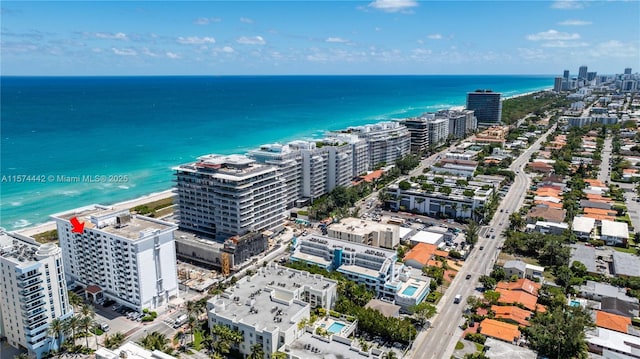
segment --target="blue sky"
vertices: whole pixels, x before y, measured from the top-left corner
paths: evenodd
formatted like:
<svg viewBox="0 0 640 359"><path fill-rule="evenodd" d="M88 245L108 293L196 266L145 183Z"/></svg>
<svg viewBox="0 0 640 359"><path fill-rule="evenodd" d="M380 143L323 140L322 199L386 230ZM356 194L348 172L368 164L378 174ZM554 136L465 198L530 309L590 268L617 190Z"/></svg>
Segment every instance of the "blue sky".
<svg viewBox="0 0 640 359"><path fill-rule="evenodd" d="M369 2L343 1L260 1L209 2L129 1L124 2L98 1L40 2L2 1L1 75L223 75L274 74L560 74L565 68L575 74L580 65L589 65L589 70L604 74L621 73L626 66L640 71L640 1L442 1L377 0Z"/></svg>

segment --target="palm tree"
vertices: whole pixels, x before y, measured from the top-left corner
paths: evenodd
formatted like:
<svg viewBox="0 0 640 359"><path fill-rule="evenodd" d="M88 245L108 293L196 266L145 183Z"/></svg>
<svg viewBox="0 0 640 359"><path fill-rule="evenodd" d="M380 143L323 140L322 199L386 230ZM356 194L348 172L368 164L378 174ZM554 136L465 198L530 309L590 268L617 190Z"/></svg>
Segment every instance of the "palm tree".
<svg viewBox="0 0 640 359"><path fill-rule="evenodd" d="M279 351L272 353L271 358L274 359L285 359L287 358L287 354Z"/></svg>
<svg viewBox="0 0 640 359"><path fill-rule="evenodd" d="M251 351L251 352L247 358L248 359L263 359L264 357L264 351L262 345L263 344L257 343L252 346Z"/></svg>
<svg viewBox="0 0 640 359"><path fill-rule="evenodd" d="M91 319L95 318L95 310L93 306L88 304L84 304L81 308L81 312L82 316L86 317L90 317Z"/></svg>
<svg viewBox="0 0 640 359"><path fill-rule="evenodd" d="M84 331L86 340L86 347L89 348L88 338L91 336L91 331L89 331L93 328L94 324L94 321L90 316L85 316L81 318L80 317L79 326Z"/></svg>
<svg viewBox="0 0 640 359"><path fill-rule="evenodd" d="M167 344L169 343L169 339L165 335L158 332L154 331L141 339L139 343L141 345L148 350L157 350L165 352L167 351Z"/></svg>
<svg viewBox="0 0 640 359"><path fill-rule="evenodd" d="M15 356L14 355L14 359L29 359L29 358L28 354L24 353L21 353L19 354Z"/></svg>
<svg viewBox="0 0 640 359"><path fill-rule="evenodd" d="M194 337L195 331L194 329L198 326L198 322L197 318L193 316L189 316L188 321L189 330L191 337L191 341L192 343L195 339Z"/></svg>
<svg viewBox="0 0 640 359"><path fill-rule="evenodd" d="M79 327L80 323L80 321L79 317L75 316L71 316L64 321L65 326L65 330L66 332L71 334L72 343L75 347L75 336L76 332Z"/></svg>
<svg viewBox="0 0 640 359"><path fill-rule="evenodd" d="M386 352L383 356L383 359L396 359L397 357L396 353L392 351L388 351L390 352Z"/></svg>
<svg viewBox="0 0 640 359"><path fill-rule="evenodd" d="M181 348L184 344L185 334L182 330L180 330L176 332L172 339L173 339L174 346L176 342Z"/></svg>
<svg viewBox="0 0 640 359"><path fill-rule="evenodd" d="M57 318L52 320L49 326L48 333L52 335L53 335L54 339L56 339L57 346L56 350L59 351L61 347L61 340L63 335L64 325L63 321Z"/></svg>
<svg viewBox="0 0 640 359"><path fill-rule="evenodd" d="M82 297L70 290L68 290L68 297L69 305L70 303L75 310L76 307L80 307L82 305L83 301Z"/></svg>
<svg viewBox="0 0 640 359"><path fill-rule="evenodd" d="M211 334L216 340L214 345L215 351L223 355L229 353L232 345L240 343L243 339L243 335L239 332L222 325L216 325L211 328Z"/></svg>
<svg viewBox="0 0 640 359"><path fill-rule="evenodd" d="M104 346L109 349L114 349L118 347L123 343L125 339L125 335L121 332L117 332L110 336L106 334L104 341Z"/></svg>

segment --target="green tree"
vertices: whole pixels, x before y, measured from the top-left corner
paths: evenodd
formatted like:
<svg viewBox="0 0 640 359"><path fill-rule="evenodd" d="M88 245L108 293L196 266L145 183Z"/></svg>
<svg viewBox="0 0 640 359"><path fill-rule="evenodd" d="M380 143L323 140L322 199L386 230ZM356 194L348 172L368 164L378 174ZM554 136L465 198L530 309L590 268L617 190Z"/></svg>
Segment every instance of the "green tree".
<svg viewBox="0 0 640 359"><path fill-rule="evenodd" d="M490 276L496 280L498 282L504 280L506 277L506 273L503 267L497 266L491 271Z"/></svg>
<svg viewBox="0 0 640 359"><path fill-rule="evenodd" d="M63 336L64 326L64 322L57 318L53 319L49 325L48 332L56 341L57 346L57 350L60 350L61 346L61 340Z"/></svg>
<svg viewBox="0 0 640 359"><path fill-rule="evenodd" d="M407 181L403 180L399 182L398 186L401 190L405 190L405 191L410 189L411 188L411 184Z"/></svg>
<svg viewBox="0 0 640 359"><path fill-rule="evenodd" d="M483 286L485 290L491 290L495 288L497 284L497 283L496 279L490 276L489 276L484 275L479 278L479 281Z"/></svg>
<svg viewBox="0 0 640 359"><path fill-rule="evenodd" d="M104 346L109 349L114 349L122 345L123 341L124 343L125 336L122 332L117 332L111 335L105 335L104 342Z"/></svg>
<svg viewBox="0 0 640 359"><path fill-rule="evenodd" d="M71 335L71 342L74 346L75 344L75 338L76 332L80 327L80 317L74 315L69 317L64 321L65 327L65 332L70 333Z"/></svg>
<svg viewBox="0 0 640 359"><path fill-rule="evenodd" d="M525 334L533 350L537 351L539 355L552 358L560 358L565 359L576 358L580 359L587 358L587 345L585 337L585 329L594 327L591 317L588 311L580 307L570 307L558 306L552 311L545 313L538 313L531 320L531 326L525 330Z"/></svg>
<svg viewBox="0 0 640 359"><path fill-rule="evenodd" d="M426 302L421 303L410 307L409 310L417 321L420 326L424 326L427 320L434 316L437 312L436 307Z"/></svg>
<svg viewBox="0 0 640 359"><path fill-rule="evenodd" d="M466 242L473 246L477 243L478 239L478 235L480 228L480 227L476 221L472 220L467 224L466 233Z"/></svg>
<svg viewBox="0 0 640 359"><path fill-rule="evenodd" d="M148 334L142 338L139 342L139 344L148 350L157 350L167 352L169 348L167 346L169 343L169 339L165 335L155 331Z"/></svg>
<svg viewBox="0 0 640 359"><path fill-rule="evenodd" d="M393 351L389 351L384 354L383 355L383 359L397 359L397 354Z"/></svg>
<svg viewBox="0 0 640 359"><path fill-rule="evenodd" d="M287 354L286 353L277 351L278 352L273 352L271 356L272 359L285 359L287 358Z"/></svg>
<svg viewBox="0 0 640 359"><path fill-rule="evenodd" d="M68 290L68 298L69 304L70 304L75 308L73 309L78 308L83 304L83 299L79 295L74 292L70 290Z"/></svg>
<svg viewBox="0 0 640 359"><path fill-rule="evenodd" d="M486 290L483 295L485 300L491 304L492 305L493 305L497 304L500 297L500 293L496 291L492 290Z"/></svg>
<svg viewBox="0 0 640 359"><path fill-rule="evenodd" d="M251 347L251 351L247 359L263 359L264 357L264 351L262 345L263 344L257 343Z"/></svg>
<svg viewBox="0 0 640 359"><path fill-rule="evenodd" d="M220 354L225 355L229 353L232 346L237 344L241 342L243 338L241 333L233 330L223 325L216 325L211 328L211 333L215 340L215 351Z"/></svg>
<svg viewBox="0 0 640 359"><path fill-rule="evenodd" d="M579 261L573 261L570 269L574 276L579 277L583 277L587 275L587 269L586 265Z"/></svg>
<svg viewBox="0 0 640 359"><path fill-rule="evenodd" d="M86 347L89 348L89 344L88 340L91 335L91 328L92 330L95 324L93 319L89 316L84 316L82 317L81 317L79 322L79 326L83 331L85 335L86 343Z"/></svg>

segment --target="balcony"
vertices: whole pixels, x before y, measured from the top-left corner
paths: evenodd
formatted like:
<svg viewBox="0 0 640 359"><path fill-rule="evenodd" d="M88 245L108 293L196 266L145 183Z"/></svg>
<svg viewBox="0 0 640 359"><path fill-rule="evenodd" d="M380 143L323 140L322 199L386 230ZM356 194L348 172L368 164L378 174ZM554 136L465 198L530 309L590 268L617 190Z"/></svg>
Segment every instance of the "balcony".
<svg viewBox="0 0 640 359"><path fill-rule="evenodd" d="M17 283L18 287L24 289L28 288L32 286L42 284L43 282L42 278L41 277L37 277L34 279L32 279L28 281L21 281Z"/></svg>

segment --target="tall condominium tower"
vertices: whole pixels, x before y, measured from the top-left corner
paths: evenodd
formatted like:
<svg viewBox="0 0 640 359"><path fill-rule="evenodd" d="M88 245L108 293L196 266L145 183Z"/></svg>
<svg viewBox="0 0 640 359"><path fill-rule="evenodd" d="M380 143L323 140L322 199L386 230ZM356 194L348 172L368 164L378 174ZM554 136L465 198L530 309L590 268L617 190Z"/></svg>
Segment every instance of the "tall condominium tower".
<svg viewBox="0 0 640 359"><path fill-rule="evenodd" d="M213 154L199 157L197 162L174 167L175 173L176 189L178 197L179 221L180 228L203 233L222 239L245 234L252 231L279 230L283 227L287 197L285 195L285 181L279 173L277 167L258 163L254 160L242 155L232 155L226 156Z"/></svg>
<svg viewBox="0 0 640 359"><path fill-rule="evenodd" d="M570 71L568 70L564 70L563 75L563 79L564 77L565 81L569 81L570 75Z"/></svg>
<svg viewBox="0 0 640 359"><path fill-rule="evenodd" d="M61 249L54 244L40 244L31 238L13 233L0 232L0 336L6 337L8 344L16 348L26 348L31 355L35 355L38 359L51 350L57 348L57 342L48 331L52 320L57 319L63 320L73 315L72 308L69 304Z"/></svg>
<svg viewBox="0 0 640 359"><path fill-rule="evenodd" d="M632 68L625 68L624 70L624 74L627 75L631 75L632 73Z"/></svg>
<svg viewBox="0 0 640 359"><path fill-rule="evenodd" d="M563 77L556 77L554 80L554 92L561 92L563 89L563 84L565 81Z"/></svg>
<svg viewBox="0 0 640 359"><path fill-rule="evenodd" d="M405 126L408 130L410 134L410 144L411 152L415 154L424 153L428 150L429 146L429 127L426 118L422 117L416 117L412 118L408 118L401 121L401 124Z"/></svg>
<svg viewBox="0 0 640 359"><path fill-rule="evenodd" d="M411 134L406 127L397 122L382 122L377 124L368 125L348 128L347 131L365 140L368 146L369 156L369 168L374 168L383 163L387 165L395 164L396 160L410 153Z"/></svg>
<svg viewBox="0 0 640 359"><path fill-rule="evenodd" d="M578 78L578 79L585 80L587 79L587 74L588 70L587 66L584 65L579 67Z"/></svg>
<svg viewBox="0 0 640 359"><path fill-rule="evenodd" d="M463 138L477 129L477 121L473 110L441 110L435 113L435 118L448 118L449 122L448 137L459 138Z"/></svg>
<svg viewBox="0 0 640 359"><path fill-rule="evenodd" d="M70 211L51 215L56 224L64 259L64 270L69 281L85 288L86 299L99 302L103 299L111 299L130 308L141 311L146 308L156 308L162 306L178 294L175 244L173 235L177 225L155 219L130 214L128 210L114 210L107 206L93 205Z"/></svg>
<svg viewBox="0 0 640 359"><path fill-rule="evenodd" d="M474 111L478 124L491 125L500 123L501 119L502 104L501 101L501 94L490 90L476 90L476 91L468 93L466 105L466 109Z"/></svg>

